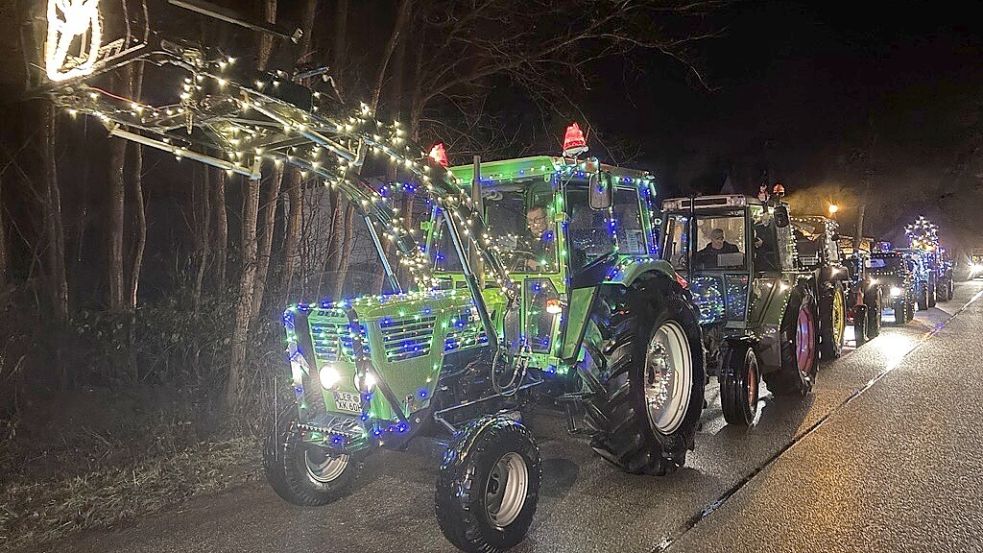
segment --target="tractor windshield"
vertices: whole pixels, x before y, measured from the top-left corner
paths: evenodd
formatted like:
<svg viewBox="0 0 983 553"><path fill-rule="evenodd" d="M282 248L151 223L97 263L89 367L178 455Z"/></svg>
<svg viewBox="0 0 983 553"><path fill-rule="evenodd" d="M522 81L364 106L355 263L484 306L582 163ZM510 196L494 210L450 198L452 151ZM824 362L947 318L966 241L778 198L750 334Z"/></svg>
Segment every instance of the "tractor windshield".
<svg viewBox="0 0 983 553"><path fill-rule="evenodd" d="M692 230L688 228L691 222L690 217L682 215L668 215L666 237L667 241L665 254L667 259L680 270L688 270L691 231L695 248L692 256L693 270L739 270L745 267L746 261L745 218L742 212L697 215L692 220L694 226Z"/></svg>
<svg viewBox="0 0 983 553"><path fill-rule="evenodd" d="M486 222L486 238L492 249L497 252L505 267L512 273L550 273L557 272L555 220L551 193L538 193L534 190L514 189L510 190L488 190L483 194ZM449 272L462 271L461 264L446 228L446 223L443 212L435 214L434 221L436 232L431 252L435 270Z"/></svg>
<svg viewBox="0 0 983 553"><path fill-rule="evenodd" d="M640 212L638 196L634 189L621 189L615 190L611 209L594 210L589 207L588 191L584 189L568 189L566 203L569 208L570 222L568 228L568 233L571 250L571 266L576 270L613 251L621 254L636 255L647 254L645 238Z"/></svg>

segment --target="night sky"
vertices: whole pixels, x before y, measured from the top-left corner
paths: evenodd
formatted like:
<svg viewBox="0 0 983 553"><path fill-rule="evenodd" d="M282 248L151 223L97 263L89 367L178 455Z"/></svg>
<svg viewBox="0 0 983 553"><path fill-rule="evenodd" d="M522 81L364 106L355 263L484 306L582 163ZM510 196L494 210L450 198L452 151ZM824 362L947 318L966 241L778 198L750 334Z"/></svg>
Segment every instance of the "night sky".
<svg viewBox="0 0 983 553"><path fill-rule="evenodd" d="M970 156L983 102L983 46L978 19L971 15L972 3L895 2L857 10L857 4L805 2L744 2L728 7L716 17L726 34L701 44L693 53L711 88L701 87L680 63L653 53L634 66L608 62L599 72L605 86L594 86L585 109L603 141L638 141L638 152L630 163L653 170L659 177L665 194L718 191L728 173L738 190L754 193L766 168L772 181L781 180L795 199L817 212L830 200L844 205L840 217L851 225L862 172L854 159L858 151L867 151L871 173L871 208L898 214L898 220L873 219L873 233L896 237L905 219L923 213L938 220L954 239L969 239L981 231L971 214L981 209L979 153ZM968 162L956 183L946 177L960 158ZM946 206L954 187L961 202ZM966 200L975 207L966 211Z"/></svg>

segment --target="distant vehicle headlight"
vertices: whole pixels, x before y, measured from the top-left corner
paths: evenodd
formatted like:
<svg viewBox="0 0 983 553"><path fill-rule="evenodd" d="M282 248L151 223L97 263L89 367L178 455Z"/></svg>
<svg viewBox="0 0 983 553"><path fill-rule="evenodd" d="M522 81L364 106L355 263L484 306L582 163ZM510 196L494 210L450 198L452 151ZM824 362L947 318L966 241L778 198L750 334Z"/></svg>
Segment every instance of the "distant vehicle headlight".
<svg viewBox="0 0 983 553"><path fill-rule="evenodd" d="M982 272L983 272L983 265L974 263L970 265L970 271L972 274L976 274Z"/></svg>
<svg viewBox="0 0 983 553"><path fill-rule="evenodd" d="M899 287L893 286L890 289L890 295L893 297L897 297L902 295L903 291L903 289Z"/></svg>

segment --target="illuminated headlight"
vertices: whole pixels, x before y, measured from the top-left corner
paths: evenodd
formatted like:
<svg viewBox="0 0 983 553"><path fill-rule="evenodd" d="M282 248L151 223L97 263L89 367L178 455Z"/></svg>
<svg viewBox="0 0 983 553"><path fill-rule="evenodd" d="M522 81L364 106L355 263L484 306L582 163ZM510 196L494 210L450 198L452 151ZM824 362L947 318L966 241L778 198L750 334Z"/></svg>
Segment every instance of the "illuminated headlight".
<svg viewBox="0 0 983 553"><path fill-rule="evenodd" d="M321 368L319 372L319 377L322 388L329 389L337 385L340 380L340 373L333 367L329 365Z"/></svg>
<svg viewBox="0 0 983 553"><path fill-rule="evenodd" d="M876 279L872 278L870 281L870 285L875 285L879 284L879 281Z"/></svg>
<svg viewBox="0 0 983 553"><path fill-rule="evenodd" d="M355 377L355 381L354 382L356 389L363 391L371 391L377 382L376 377L371 373L366 373L364 380L361 382L357 374Z"/></svg>
<svg viewBox="0 0 983 553"><path fill-rule="evenodd" d="M893 285L890 289L890 293L891 297L896 297L901 296L903 292L902 288L894 286Z"/></svg>
<svg viewBox="0 0 983 553"><path fill-rule="evenodd" d="M983 265L973 263L970 267L970 272L975 274L978 273L983 272Z"/></svg>

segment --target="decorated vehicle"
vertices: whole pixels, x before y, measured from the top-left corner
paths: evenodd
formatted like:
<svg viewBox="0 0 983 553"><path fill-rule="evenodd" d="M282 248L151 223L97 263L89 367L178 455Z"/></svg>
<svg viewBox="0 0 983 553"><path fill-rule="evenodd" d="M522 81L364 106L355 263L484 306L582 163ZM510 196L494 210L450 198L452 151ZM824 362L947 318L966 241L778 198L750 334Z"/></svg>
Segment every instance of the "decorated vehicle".
<svg viewBox="0 0 983 553"><path fill-rule="evenodd" d="M919 309L925 309L936 306L937 301L947 301L953 298L954 288L952 276L952 264L940 242L937 226L924 216L920 216L911 224L906 226L905 230L909 245L908 251L917 258L924 274L920 280L922 284L918 293Z"/></svg>
<svg viewBox="0 0 983 553"><path fill-rule="evenodd" d="M436 484L435 513L448 541L464 551L502 552L523 540L535 514L543 468L536 441L522 421L522 408L535 400L567 406L571 428L590 434L592 449L616 466L631 473L666 474L684 464L703 405L704 359L698 314L685 280L655 254L654 181L647 173L606 165L588 156L584 135L575 124L568 129L563 154L447 168L441 147L428 151L408 141L402 125L376 120L369 105L348 109L329 96L293 82L285 71L257 72L209 48L164 39L148 31L141 37L127 36L108 46L53 60L46 94L61 108L98 118L116 136L259 181L265 168L287 165L321 180L355 205L376 250L388 293L291 305L283 314L288 349L283 368L292 401L279 407L264 448L264 468L271 487L285 500L301 506L327 505L350 492L365 457L380 448L402 449L415 437L432 436L447 443ZM150 105L89 84L88 78L140 60L161 71L157 83L176 76L173 104ZM365 170L389 171L390 163L433 208L420 233L381 189L359 175ZM100 43L98 1L76 2L78 9L65 11L63 0L52 0L50 32L83 32L89 42ZM276 36L297 37L203 2L185 0L182 6ZM579 409L586 413L587 427L578 428Z"/></svg>
<svg viewBox="0 0 983 553"><path fill-rule="evenodd" d="M967 278L972 279L983 278L983 248L979 249L975 249L970 252L968 265Z"/></svg>
<svg viewBox="0 0 983 553"><path fill-rule="evenodd" d="M938 300L937 295L937 273L933 265L933 254L922 249L910 248L902 248L894 250L910 259L915 291L915 303L917 310L922 311L935 306Z"/></svg>
<svg viewBox="0 0 983 553"><path fill-rule="evenodd" d="M819 351L822 359L834 359L841 356L847 319L851 315L847 300L849 281L849 274L842 261L841 254L838 244L838 224L833 220L820 216L791 217L797 252L801 268L814 272L818 302L820 331L820 346Z"/></svg>
<svg viewBox="0 0 983 553"><path fill-rule="evenodd" d="M900 251L881 251L871 253L869 264L870 273L881 288L882 292L887 291L884 296L893 312L895 324L901 325L905 324L914 318L916 299L917 295L916 278L918 269L916 260Z"/></svg>
<svg viewBox="0 0 983 553"><path fill-rule="evenodd" d="M708 370L718 377L724 417L731 424L750 425L757 414L760 379L777 395L805 395L813 388L818 369L819 319L814 273L800 267L787 208L778 194L766 200L739 195L722 195L668 199L663 202L663 259L670 261L688 282L700 311L700 323L703 328Z"/></svg>

